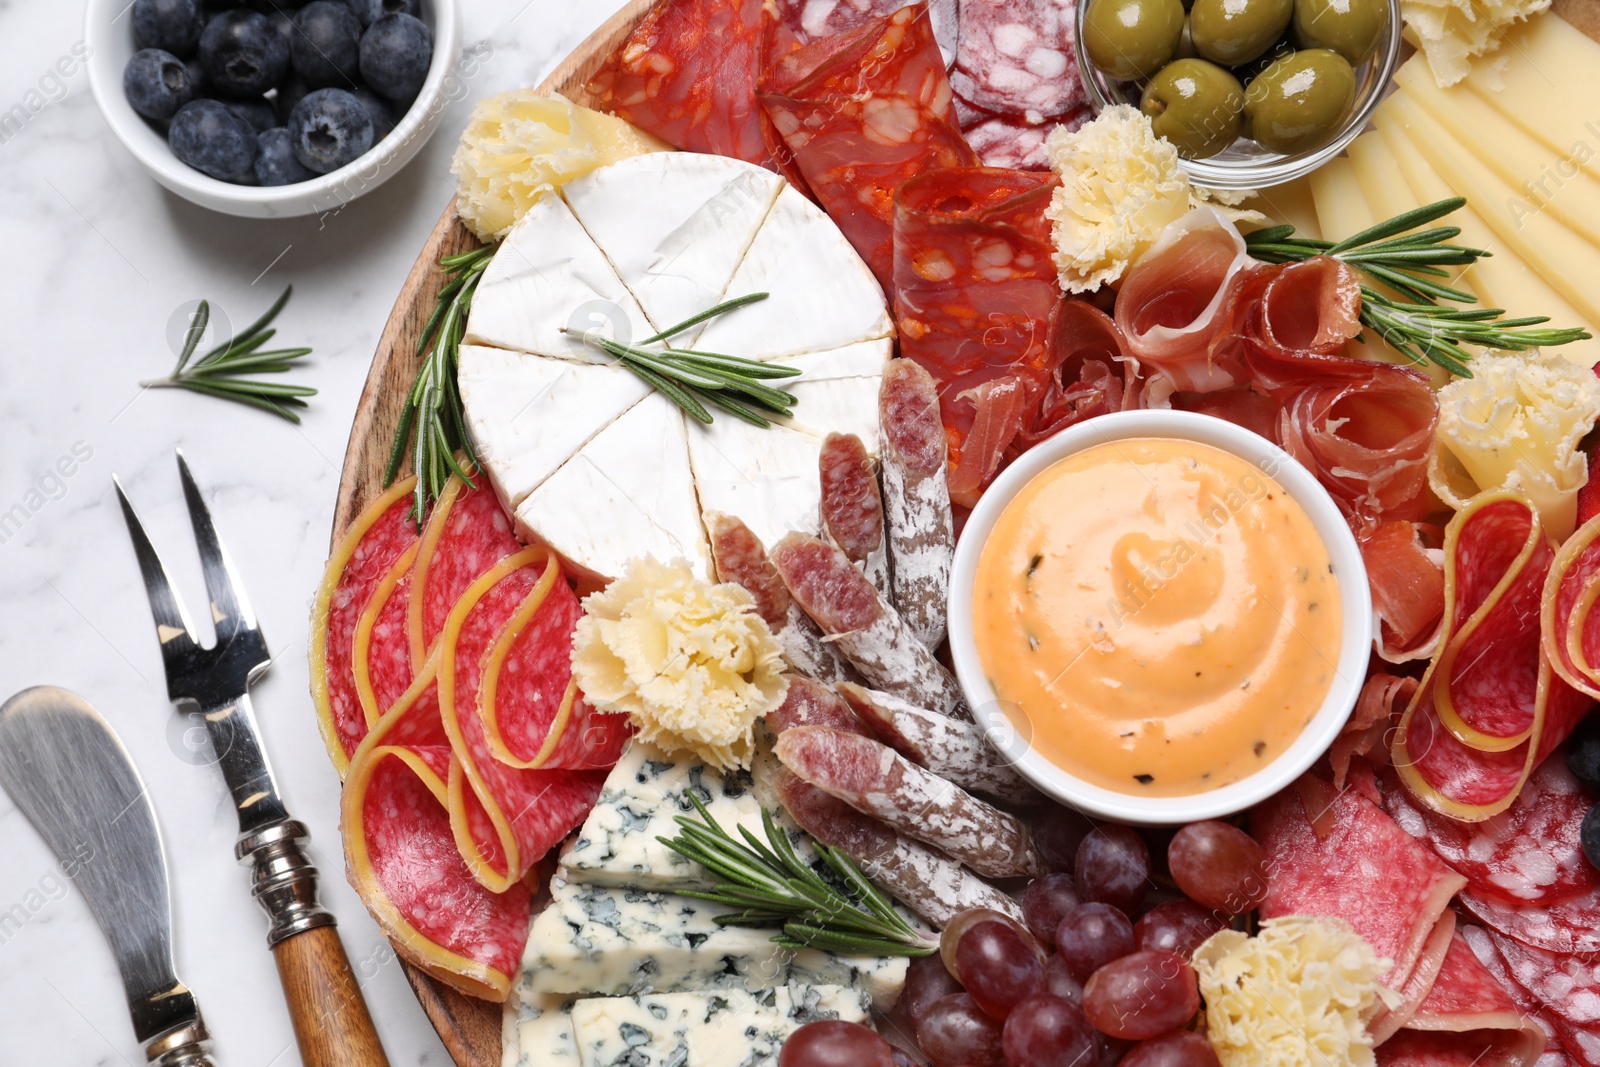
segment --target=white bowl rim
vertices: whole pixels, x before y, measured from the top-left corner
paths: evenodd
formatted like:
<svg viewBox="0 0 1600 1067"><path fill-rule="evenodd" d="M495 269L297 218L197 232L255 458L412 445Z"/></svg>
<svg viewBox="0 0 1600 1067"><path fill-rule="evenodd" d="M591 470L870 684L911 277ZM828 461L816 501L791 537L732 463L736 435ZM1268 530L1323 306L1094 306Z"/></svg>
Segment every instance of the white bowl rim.
<svg viewBox="0 0 1600 1067"><path fill-rule="evenodd" d="M283 186L248 186L218 180L179 161L163 143L158 148L145 139L126 135L124 125L130 123L149 125L127 103L122 92L120 67L114 74L99 61L105 43L97 26L97 15L108 9L132 12L126 0L87 0L84 19L84 39L92 51L86 63L91 92L104 119L120 143L163 185L204 206L217 201L282 208L288 213L305 203L313 206L298 213L335 209L355 197L337 195L340 189L365 174L382 171L428 123L428 115L460 56L461 16L457 0L423 0L433 38L433 53L423 86L389 135L360 157L341 168L307 181ZM376 187L374 183L360 186L360 193ZM126 31L132 43L131 15ZM110 21L120 22L121 13Z"/></svg>
<svg viewBox="0 0 1600 1067"><path fill-rule="evenodd" d="M972 626L973 587L983 546L999 517L1025 484L1060 460L1098 444L1136 438L1173 438L1211 445L1239 457L1276 481L1305 511L1328 550L1338 581L1342 612L1342 633L1335 677L1320 708L1296 740L1265 767L1228 786L1191 796L1143 797L1114 791L1074 776L1030 748L1012 758L1013 767L1046 794L1087 814L1130 824L1172 825L1235 814L1272 796L1301 775L1327 750L1346 722L1363 685L1372 637L1373 619L1366 573L1355 537L1333 499L1310 472L1276 444L1248 430L1210 415L1154 409L1104 414L1069 427L1031 449L997 477L971 513L955 552L949 600L949 640L957 677L973 713L993 743L1016 735L983 671Z"/></svg>

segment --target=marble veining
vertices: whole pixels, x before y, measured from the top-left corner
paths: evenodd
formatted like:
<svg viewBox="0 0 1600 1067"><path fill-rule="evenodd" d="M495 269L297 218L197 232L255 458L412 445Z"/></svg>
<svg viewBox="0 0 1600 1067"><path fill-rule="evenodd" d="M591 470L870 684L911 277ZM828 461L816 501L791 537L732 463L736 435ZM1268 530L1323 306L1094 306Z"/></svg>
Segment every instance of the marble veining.
<svg viewBox="0 0 1600 1067"><path fill-rule="evenodd" d="M291 810L311 827L325 892L395 1067L449 1064L387 945L344 878L337 828L338 782L323 752L309 703L305 657L309 609L326 555L339 468L366 368L387 315L418 250L451 195L450 156L473 99L537 81L620 5L622 0L463 0L465 46L479 57L463 98L451 104L435 137L399 176L330 217L274 221L241 220L210 213L167 193L146 176L101 120L82 70L66 80L45 76L82 39L81 3L0 3L0 115L23 103L27 121L0 128L0 590L0 696L43 682L80 691L114 724L149 784L171 869L179 973L199 996L221 1062L229 1067L292 1067L298 1060L260 915L230 849L237 829L219 776L195 743L200 733L170 708L142 587L111 488L111 474L121 475L188 603L205 602L171 449L183 447L249 589L276 662L253 695L266 742ZM0 797L0 1062L141 1066L112 959L87 909L8 797ZM239 327L253 318L291 281L297 292L278 323L284 342L316 350L297 378L321 390L300 426L177 390L140 390L139 380L164 375L175 357L168 338L190 302L203 296Z"/></svg>

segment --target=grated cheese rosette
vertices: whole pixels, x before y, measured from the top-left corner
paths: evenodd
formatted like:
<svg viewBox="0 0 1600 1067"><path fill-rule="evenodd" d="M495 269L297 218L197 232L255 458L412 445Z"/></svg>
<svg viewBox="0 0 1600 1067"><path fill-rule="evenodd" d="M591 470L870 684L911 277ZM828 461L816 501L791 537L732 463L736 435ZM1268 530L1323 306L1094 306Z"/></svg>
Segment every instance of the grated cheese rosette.
<svg viewBox="0 0 1600 1067"><path fill-rule="evenodd" d="M1377 979L1391 967L1343 920L1305 916L1288 916L1263 921L1255 938L1236 930L1219 931L1197 949L1192 958L1205 1008L1206 1034L1223 1067L1369 1067L1376 1062L1367 1023L1381 1009L1387 991Z"/></svg>
<svg viewBox="0 0 1600 1067"><path fill-rule="evenodd" d="M781 703L787 687L780 647L745 588L729 583L713 584L695 576L688 562L680 560L665 564L646 558L632 561L622 576L583 602L586 614L577 624L572 658L574 677L589 703L602 710L627 713L640 739L669 751L688 751L717 768L750 767L756 721Z"/></svg>
<svg viewBox="0 0 1600 1067"><path fill-rule="evenodd" d="M1496 51L1505 39L1507 28L1549 9L1552 0L1402 0L1401 10L1405 37L1422 51L1438 85L1443 89L1461 81L1471 70L1472 58Z"/></svg>
<svg viewBox="0 0 1600 1067"><path fill-rule="evenodd" d="M458 183L457 210L464 224L485 243L501 240L534 202L550 191L601 166L648 152L671 151L671 146L613 116L575 105L558 94L540 95L530 89L517 89L482 100L474 107L451 164Z"/></svg>
<svg viewBox="0 0 1600 1067"><path fill-rule="evenodd" d="M1441 500L1458 510L1480 492L1515 490L1527 495L1539 511L1543 526L1560 541L1575 529L1577 494L1587 480L1587 462L1579 444L1600 417L1600 380L1589 370L1559 357L1532 350L1524 353L1482 353L1472 360L1473 378L1454 380L1438 392L1440 412L1435 449L1429 466L1429 483Z"/></svg>

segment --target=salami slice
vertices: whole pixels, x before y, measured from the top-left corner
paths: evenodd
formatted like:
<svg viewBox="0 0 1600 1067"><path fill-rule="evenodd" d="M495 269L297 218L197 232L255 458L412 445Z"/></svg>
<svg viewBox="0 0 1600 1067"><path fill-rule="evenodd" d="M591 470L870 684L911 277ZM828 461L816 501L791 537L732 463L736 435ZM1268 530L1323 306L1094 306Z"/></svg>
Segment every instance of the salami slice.
<svg viewBox="0 0 1600 1067"><path fill-rule="evenodd" d="M1382 981L1398 991L1418 965L1434 927L1466 880L1448 869L1424 844L1407 834L1382 809L1351 789L1335 793L1326 783L1311 780L1321 788L1285 790L1253 811L1249 828L1266 853L1269 876L1268 893L1259 910L1262 919L1295 914L1339 918L1349 923L1379 955L1395 963ZM1326 805L1324 810L1307 811L1307 803Z"/></svg>
<svg viewBox="0 0 1600 1067"><path fill-rule="evenodd" d="M814 839L845 854L857 863L869 878L936 928L944 928L956 915L971 908L988 908L1024 921L1018 904L950 858L911 839L797 777L769 754L754 763L755 786L768 806L779 805Z"/></svg>
<svg viewBox="0 0 1600 1067"><path fill-rule="evenodd" d="M807 535L792 533L772 549L771 558L797 604L832 638L832 643L871 685L941 714L971 721L971 714L951 673L937 661L895 610L887 605L870 583L839 550Z"/></svg>
<svg viewBox="0 0 1600 1067"><path fill-rule="evenodd" d="M970 123L962 123L963 134L983 165L987 167L1044 172L1051 169L1045 142L1056 124L1075 131L1092 115L1086 107L1063 116L1058 122L1034 124L1012 116L982 112L974 114Z"/></svg>
<svg viewBox="0 0 1600 1067"><path fill-rule="evenodd" d="M1457 925L1456 914L1446 909L1436 922L1410 975L1398 991L1399 1001L1391 1006L1384 1006L1367 1025L1375 1044L1380 1044L1409 1024L1429 996L1441 972Z"/></svg>
<svg viewBox="0 0 1600 1067"><path fill-rule="evenodd" d="M824 440L819 459L819 475L821 488L820 509L824 536L862 569L883 596L891 597L889 562L883 503L873 462L860 438L853 434L832 433Z"/></svg>
<svg viewBox="0 0 1600 1067"><path fill-rule="evenodd" d="M1462 936L1480 962L1495 978L1528 1020L1537 1025L1547 1036L1546 1053L1538 1060L1539 1067L1552 1067L1556 1063L1577 1063L1592 1067L1600 1067L1600 1027L1578 1025L1549 1009L1542 1001L1519 982L1500 946L1504 942L1479 926L1462 926ZM1551 1054L1559 1050L1570 1054L1570 1059L1558 1059Z"/></svg>
<svg viewBox="0 0 1600 1067"><path fill-rule="evenodd" d="M357 693L369 728L387 711L400 701L423 668L423 660L414 661L408 629L413 571L419 546L413 546L397 559L374 590L358 621L352 653Z"/></svg>
<svg viewBox="0 0 1600 1067"><path fill-rule="evenodd" d="M1550 569L1542 599L1542 636L1545 653L1560 677L1573 687L1592 697L1600 698L1600 614L1593 610L1600 589L1600 518L1591 518L1562 544ZM1591 464L1591 478L1583 491L1591 497L1600 496L1600 479L1596 478L1597 469Z"/></svg>
<svg viewBox="0 0 1600 1067"><path fill-rule="evenodd" d="M1483 923L1497 932L1548 952L1567 954L1600 952L1600 887L1578 896L1543 906L1508 903L1479 890L1469 888L1460 895L1463 906ZM1528 842L1530 847L1537 847L1537 842Z"/></svg>
<svg viewBox="0 0 1600 1067"><path fill-rule="evenodd" d="M913 632L930 648L937 648L946 632L948 591L954 548L953 516L946 471L947 446L935 383L927 371L913 361L893 360L886 366L880 388L879 410L885 511L889 528L888 538L892 564L893 602Z"/></svg>
<svg viewBox="0 0 1600 1067"><path fill-rule="evenodd" d="M776 734L797 726L826 726L843 731L866 735L866 727L839 694L825 685L804 677L791 676L783 702L765 715L765 722Z"/></svg>
<svg viewBox="0 0 1600 1067"><path fill-rule="evenodd" d="M469 489L458 479L452 478L434 508L420 542L411 581L415 594L409 599L407 622L413 663L422 663L455 606L476 579L522 547L514 534L512 521L485 478L480 477L476 488Z"/></svg>
<svg viewBox="0 0 1600 1067"><path fill-rule="evenodd" d="M356 685L353 647L360 618L374 590L417 540L416 526L408 517L414 477L395 484L359 514L329 559L313 608L310 649L311 689L320 732L330 759L342 777L349 764L349 757L369 729Z"/></svg>
<svg viewBox="0 0 1600 1067"><path fill-rule="evenodd" d="M1591 957L1557 954L1527 945L1491 930L1489 935L1516 982L1530 993L1556 1016L1583 1027L1600 1026L1600 962Z"/></svg>
<svg viewBox="0 0 1600 1067"><path fill-rule="evenodd" d="M979 726L919 708L890 694L842 682L837 692L879 740L896 750L901 756L967 790L1010 804L1032 805L1044 802L1042 795L1016 772L1010 761L990 744Z"/></svg>
<svg viewBox="0 0 1600 1067"><path fill-rule="evenodd" d="M779 736L774 750L779 760L800 778L900 832L944 852L981 875L992 877L1029 877L1040 872L1042 862L1022 821L968 794L964 790L902 758L890 748L868 738L820 726L790 728Z"/></svg>
<svg viewBox="0 0 1600 1067"><path fill-rule="evenodd" d="M1542 1031L1538 1038L1540 1049L1529 1050L1526 1043L1528 1039L1522 1034L1508 1036L1502 1031L1491 1030L1462 1032L1403 1030L1375 1049L1378 1067L1526 1067L1538 1059L1545 1039Z"/></svg>
<svg viewBox="0 0 1600 1067"><path fill-rule="evenodd" d="M491 893L473 878L457 848L447 807L451 757L448 747L363 746L352 763L342 795L342 831L350 880L380 927L403 957L435 978L468 995L493 1001L506 1001L526 940L531 908L530 892L519 881L503 893Z"/></svg>
<svg viewBox="0 0 1600 1067"><path fill-rule="evenodd" d="M489 890L501 893L520 880L532 865L581 822L593 806L606 777L604 770L545 770L511 766L494 757L479 701L484 662L502 631L529 597L540 596L540 606L548 605L556 621L543 642L529 647L531 658L518 664L520 687L537 691L531 700L548 708L547 733L565 696L570 678L559 666L570 658L571 635L577 616L575 599L567 612L547 594L557 584L565 585L558 563L545 549L529 548L505 558L471 583L441 627L438 683L440 711L463 784L450 783L450 810L455 836L473 876ZM618 729L612 762L626 736Z"/></svg>
<svg viewBox="0 0 1600 1067"><path fill-rule="evenodd" d="M816 197L888 292L893 284L894 190L905 180L927 168L976 164L976 156L953 124L952 93L925 4L912 4L845 35L821 39L776 63L762 79L761 104Z"/></svg>
<svg viewBox="0 0 1600 1067"><path fill-rule="evenodd" d="M903 6L898 0L777 0L776 7L778 16L783 26L789 30L797 44L803 46L825 38L856 30L873 20L889 16Z"/></svg>
<svg viewBox="0 0 1600 1067"><path fill-rule="evenodd" d="M1074 57L1074 0L962 0L959 10L957 55L951 79L954 90L964 99L981 108L1022 119L1035 126L1084 106L1088 102Z"/></svg>
<svg viewBox="0 0 1600 1067"><path fill-rule="evenodd" d="M655 4L629 35L618 44L586 86L599 107L684 150L727 156L770 167L773 162L756 97L756 83L763 57L763 0L663 0Z"/></svg>

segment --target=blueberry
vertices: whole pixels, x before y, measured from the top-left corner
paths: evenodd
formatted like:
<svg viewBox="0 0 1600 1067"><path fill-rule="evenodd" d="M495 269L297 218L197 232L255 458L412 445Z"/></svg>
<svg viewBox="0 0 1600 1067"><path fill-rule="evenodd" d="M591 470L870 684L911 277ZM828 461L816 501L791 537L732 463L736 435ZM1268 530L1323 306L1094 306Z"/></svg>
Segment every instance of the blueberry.
<svg viewBox="0 0 1600 1067"><path fill-rule="evenodd" d="M157 48L184 59L194 54L204 25L196 0L135 0L132 9L132 23L135 41L139 48Z"/></svg>
<svg viewBox="0 0 1600 1067"><path fill-rule="evenodd" d="M145 48L130 57L123 74L124 93L129 103L138 114L156 121L167 121L195 96L194 89L184 64L171 53L155 48Z"/></svg>
<svg viewBox="0 0 1600 1067"><path fill-rule="evenodd" d="M312 88L353 85L359 70L359 52L362 33L360 23L347 6L334 0L314 0L298 12L294 20L295 33L290 45L291 64Z"/></svg>
<svg viewBox="0 0 1600 1067"><path fill-rule="evenodd" d="M235 115L223 104L215 100L199 99L185 104L173 118L168 133L169 146L180 161L215 178L234 181L250 173L257 149L256 135L246 122Z"/></svg>
<svg viewBox="0 0 1600 1067"><path fill-rule="evenodd" d="M294 34L294 20L288 13L280 9L269 12L267 14L277 32L291 48L291 64L293 56L292 45Z"/></svg>
<svg viewBox="0 0 1600 1067"><path fill-rule="evenodd" d="M1600 715L1592 714L1583 720L1566 742L1566 756L1569 768L1576 779L1591 792L1600 797Z"/></svg>
<svg viewBox="0 0 1600 1067"><path fill-rule="evenodd" d="M292 151L292 137L286 127L274 127L258 134L258 153L254 163L254 174L259 186L276 186L293 184L314 179L317 175L302 164Z"/></svg>
<svg viewBox="0 0 1600 1067"><path fill-rule="evenodd" d="M306 0L243 0L243 5L262 13L270 15L276 11L299 8ZM239 6L237 3L231 6Z"/></svg>
<svg viewBox="0 0 1600 1067"><path fill-rule="evenodd" d="M241 9L224 12L211 20L201 35L199 54L207 75L208 84L218 93L241 97L258 96L281 81L289 65L289 47L266 15Z"/></svg>
<svg viewBox="0 0 1600 1067"><path fill-rule="evenodd" d="M224 101L225 106L238 117L244 120L256 134L279 125L273 104L263 97L250 100L232 100Z"/></svg>
<svg viewBox="0 0 1600 1067"><path fill-rule="evenodd" d="M414 16L419 16L419 6L416 0L343 0L357 16L363 26L367 26L387 14L402 13Z"/></svg>
<svg viewBox="0 0 1600 1067"><path fill-rule="evenodd" d="M1580 843L1586 857L1592 866L1600 869L1600 805L1596 805L1589 810L1580 826Z"/></svg>
<svg viewBox="0 0 1600 1067"><path fill-rule="evenodd" d="M278 124L286 126L294 107L310 92L310 88L299 75L291 70L284 82L277 88L276 105L278 116Z"/></svg>
<svg viewBox="0 0 1600 1067"><path fill-rule="evenodd" d="M366 109L352 93L344 89L328 88L311 92L293 109L288 126L294 153L301 163L316 173L328 173L353 161L369 150L375 140L373 122Z"/></svg>
<svg viewBox="0 0 1600 1067"><path fill-rule="evenodd" d="M184 61L184 66L189 78L195 97L207 95L207 82L203 65L196 56Z"/></svg>
<svg viewBox="0 0 1600 1067"><path fill-rule="evenodd" d="M426 77L431 61L432 44L431 33L424 23L409 14L396 13L385 15L374 22L362 37L360 45L360 71L369 86L386 97L402 99L414 96L420 89Z"/></svg>
<svg viewBox="0 0 1600 1067"><path fill-rule="evenodd" d="M362 103L374 123L374 142L380 141L394 129L395 123L390 103L366 87L362 86L352 90L353 95Z"/></svg>

